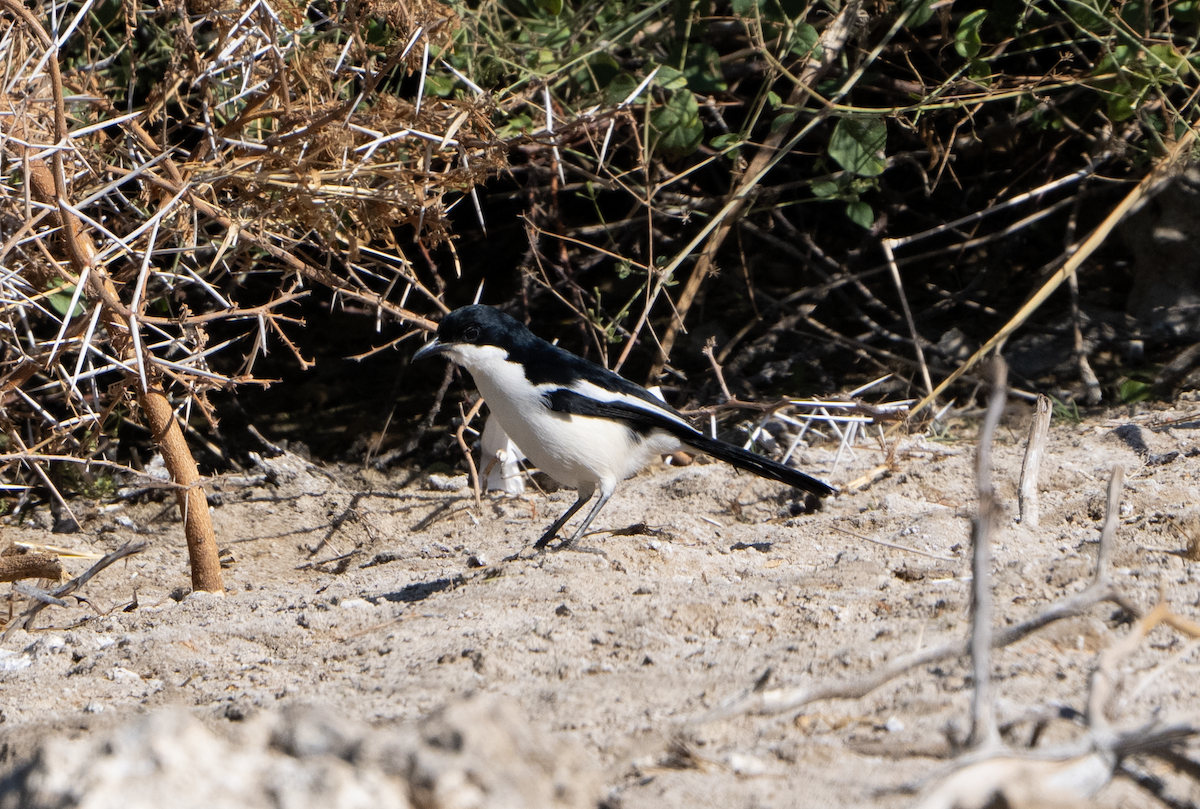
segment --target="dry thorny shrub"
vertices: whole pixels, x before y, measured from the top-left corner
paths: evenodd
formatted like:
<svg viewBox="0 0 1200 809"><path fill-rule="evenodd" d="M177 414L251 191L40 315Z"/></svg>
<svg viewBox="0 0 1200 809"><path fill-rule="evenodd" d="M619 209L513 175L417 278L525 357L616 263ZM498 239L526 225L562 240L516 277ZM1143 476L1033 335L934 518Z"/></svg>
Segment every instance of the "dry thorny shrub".
<svg viewBox="0 0 1200 809"><path fill-rule="evenodd" d="M184 424L194 409L211 421L208 391L233 384L255 383L254 361L278 340L304 359L289 338L286 305L315 283L388 315L403 315L412 289L438 307L437 295L419 281L396 244L395 226L407 224L424 246L447 242L447 208L505 163L505 149L492 136L487 98L474 92L460 99L425 98L418 106L379 85L422 69L459 23L451 10L433 1L355 5L339 20L351 33L340 46L313 33L335 21L311 19L304 6L286 3L202 3L153 9L124 4L124 43L98 28L94 3L45 8L42 19L59 52L12 6L0 21L0 61L4 66L0 103L0 143L5 179L0 198L3 380L1 468L12 491L25 491L34 471L53 489L40 467L50 459L112 459L111 426L137 408L136 390L165 385ZM356 15L383 19L405 34L387 50L370 44L358 33ZM139 35L174 33L152 57L118 62ZM63 66L61 86L69 134L56 132L54 77L47 64L56 58ZM220 351L240 351L245 359L237 376L216 373L208 359ZM209 332L217 321L240 325L233 337L213 342ZM62 216L78 223L81 258L74 255ZM54 174L61 158L65 195L57 193ZM263 286L244 283L254 273L275 279ZM159 25L138 27L146 16Z"/></svg>

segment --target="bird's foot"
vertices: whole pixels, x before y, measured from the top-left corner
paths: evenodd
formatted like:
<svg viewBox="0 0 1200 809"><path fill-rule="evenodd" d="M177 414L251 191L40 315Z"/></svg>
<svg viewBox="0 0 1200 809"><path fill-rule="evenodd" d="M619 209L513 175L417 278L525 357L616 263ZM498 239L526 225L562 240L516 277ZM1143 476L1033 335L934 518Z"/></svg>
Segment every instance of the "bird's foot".
<svg viewBox="0 0 1200 809"><path fill-rule="evenodd" d="M553 552L568 551L598 555L607 558L607 553L602 549L589 546L577 545L574 542L574 537L562 540L557 546L547 549Z"/></svg>

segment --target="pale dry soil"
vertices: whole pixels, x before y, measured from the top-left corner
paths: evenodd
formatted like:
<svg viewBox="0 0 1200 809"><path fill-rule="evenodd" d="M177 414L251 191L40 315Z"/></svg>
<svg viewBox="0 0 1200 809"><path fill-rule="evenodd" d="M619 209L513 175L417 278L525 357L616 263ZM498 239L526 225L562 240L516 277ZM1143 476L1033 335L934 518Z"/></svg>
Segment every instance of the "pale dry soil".
<svg viewBox="0 0 1200 809"><path fill-rule="evenodd" d="M573 498L571 491L486 501L475 515L469 491L433 491L423 473L385 475L348 467L320 468L286 455L241 479L227 478L210 494L220 545L232 553L224 597L183 594L188 578L180 525L169 501L127 500L91 508L79 535L54 535L30 523L4 526L2 539L105 553L132 539L148 541L149 549L104 571L83 590L90 603L46 609L32 632L17 632L0 649L0 769L9 770L47 736L81 738L163 707L183 706L216 733L288 705L315 704L376 728L416 720L472 691L502 696L547 739L575 740L598 773L598 798L620 807L905 806L915 798L897 790L943 773L948 763L932 755L967 730L971 688L966 659L917 669L861 699L816 703L796 712L691 722L769 676L766 689L855 678L908 651L965 636L969 629L969 535L975 500L975 424L963 422L944 440L912 436L894 440L891 474L859 491L832 498L817 513L798 513L791 491L716 463L652 469L622 486L582 545L598 552L529 553L529 546ZM995 445L995 484L1005 511L993 553L997 622L1013 623L1084 587L1092 574L1110 469L1121 463L1127 475L1114 558L1114 580L1144 609L1163 597L1183 616L1200 621L1200 564L1182 553L1196 524L1200 471L1200 408L1176 408L1053 426L1041 477L1041 526L1034 531L1018 524L1016 493L1029 413L1007 415ZM1029 742L1039 709L1083 708L1096 654L1126 634L1130 624L1107 603L1000 651L994 659L996 708L1013 746ZM1177 632L1160 626L1124 664L1115 715L1119 726L1200 715L1200 654ZM834 467L834 443L807 448L802 466L843 485L886 460L880 447L861 446ZM1161 806L1128 780L1117 779L1096 798L1099 806ZM1176 799L1200 801L1200 790L1151 761L1141 769L1166 779ZM1079 721L1053 719L1041 734L1041 745L1078 737ZM842 531L907 546L931 557L880 546ZM67 560L72 576L91 561Z"/></svg>

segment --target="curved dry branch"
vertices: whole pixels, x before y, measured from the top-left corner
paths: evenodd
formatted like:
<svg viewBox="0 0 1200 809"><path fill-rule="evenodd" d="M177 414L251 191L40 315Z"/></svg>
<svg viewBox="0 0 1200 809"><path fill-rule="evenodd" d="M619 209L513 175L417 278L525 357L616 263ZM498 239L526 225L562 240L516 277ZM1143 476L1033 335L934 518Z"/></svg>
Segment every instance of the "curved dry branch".
<svg viewBox="0 0 1200 809"><path fill-rule="evenodd" d="M79 220L69 201L62 155L70 136L65 107L65 100L55 43L32 13L14 0L0 0L0 7L17 17L51 55L48 61L53 95L56 147L52 155L54 192L66 250L77 285L84 277L104 306L101 315L114 347L119 347L122 361L132 357L130 338L137 328L136 315L121 303L111 279L92 259L95 251L81 238ZM142 411L146 414L154 438L174 482L188 487L179 497L190 558L193 589L219 593L224 591L215 536L205 494L195 462L184 438L158 375L150 374L138 380L137 395Z"/></svg>

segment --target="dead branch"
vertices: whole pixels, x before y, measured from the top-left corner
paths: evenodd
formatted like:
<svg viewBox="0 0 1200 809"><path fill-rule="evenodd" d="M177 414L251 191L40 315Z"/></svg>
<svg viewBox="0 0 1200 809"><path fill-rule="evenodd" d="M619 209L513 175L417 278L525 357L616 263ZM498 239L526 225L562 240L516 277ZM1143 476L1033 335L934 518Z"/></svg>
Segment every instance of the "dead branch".
<svg viewBox="0 0 1200 809"><path fill-rule="evenodd" d="M75 211L70 205L61 148L53 151L53 185L63 238L78 288L85 278L93 291L103 302L102 315L113 345L124 347L125 360L132 354L128 340L138 329L135 319L140 312L132 312L120 302L111 278L94 261L96 250L81 237L81 224ZM193 486L199 478L195 463L175 421L171 406L159 382L147 383L144 371L138 389L139 402L150 423L150 427L174 481L186 486ZM202 488L196 487L189 490L196 493L190 500L186 491L180 497L191 563L193 588L215 592L224 592L212 526ZM65 146L71 138L66 116L62 79L59 71L57 46L30 11L12 0L0 0L0 5L22 20L50 55L48 61L55 107L54 126L57 141Z"/></svg>
<svg viewBox="0 0 1200 809"><path fill-rule="evenodd" d="M471 408L469 412L464 413L462 404L459 403L461 422L456 432L456 439L467 463L477 509L482 513L482 490L480 476L471 451L465 439L465 433L471 423L478 414L485 401L480 397Z"/></svg>
<svg viewBox="0 0 1200 809"><path fill-rule="evenodd" d="M893 251L893 240L885 239L881 241L893 283L901 300L902 311L912 340L918 365L921 372L926 392L932 395L933 391L933 385L921 343L922 339L916 326Z"/></svg>
<svg viewBox="0 0 1200 809"><path fill-rule="evenodd" d="M1090 731L1105 736L1111 732L1107 711L1119 678L1116 668L1120 661L1134 652L1149 633L1163 618L1168 611L1166 603L1160 602L1150 612L1139 619L1124 638L1105 649L1098 657L1096 669L1092 672L1087 709L1087 720Z"/></svg>
<svg viewBox="0 0 1200 809"><path fill-rule="evenodd" d="M28 553L10 555L9 548L0 557L0 582L11 582L29 578L43 578L57 581L62 575L62 566L58 557L50 554Z"/></svg>
<svg viewBox="0 0 1200 809"><path fill-rule="evenodd" d="M1048 397L1039 394L1036 405L1034 416L1031 422L1026 452L1023 460L1018 491L1018 499L1021 524L1031 529L1037 529L1039 525L1038 479L1047 441L1051 417L1051 403Z"/></svg>
<svg viewBox="0 0 1200 809"><path fill-rule="evenodd" d="M1124 477L1124 471L1122 466L1118 464L1113 467L1107 490L1105 521L1102 530L1097 554L1096 571L1096 579L1107 579L1109 560L1111 556L1117 528L1119 523L1120 501Z"/></svg>
<svg viewBox="0 0 1200 809"><path fill-rule="evenodd" d="M194 590L223 594L224 589L217 545L206 495L197 467L167 398L160 388L147 390L141 401L153 438L163 455L165 464L174 482L188 488L175 492L182 517L189 554L192 586Z"/></svg>
<svg viewBox="0 0 1200 809"><path fill-rule="evenodd" d="M709 360L723 395L725 403L734 401L734 398L727 386L721 366L716 358L714 354L715 344L715 338L710 337L706 342L702 352Z"/></svg>
<svg viewBox="0 0 1200 809"><path fill-rule="evenodd" d="M773 714L795 710L811 703L832 699L856 699L865 696L886 683L914 669L952 658L964 657L971 652L970 640L957 640L899 657L876 671L858 679L833 681L796 688L743 693L725 705L695 719L695 723L706 723L751 713ZM999 631L993 637L992 648L1004 648L1057 621L1082 614L1097 604L1110 600L1128 610L1130 603L1107 582L1095 582L1085 590L1056 602L1030 619Z"/></svg>
<svg viewBox="0 0 1200 809"><path fill-rule="evenodd" d="M84 573L50 592L51 596L60 600L80 590L89 580L112 564L124 558L140 553L148 547L148 542L127 543L99 560ZM8 624L0 635L0 642L7 640L18 628L27 630L31 628L33 621L39 613L49 605L46 601L38 601L18 617Z"/></svg>

